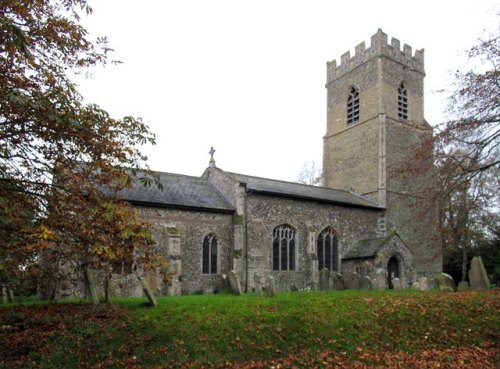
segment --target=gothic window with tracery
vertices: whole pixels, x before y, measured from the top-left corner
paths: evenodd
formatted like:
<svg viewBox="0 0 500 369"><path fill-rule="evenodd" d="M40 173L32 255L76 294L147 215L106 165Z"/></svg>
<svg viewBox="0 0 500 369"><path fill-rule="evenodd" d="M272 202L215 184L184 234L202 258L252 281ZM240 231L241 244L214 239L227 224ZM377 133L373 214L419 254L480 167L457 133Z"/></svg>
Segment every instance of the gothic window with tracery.
<svg viewBox="0 0 500 369"><path fill-rule="evenodd" d="M218 242L215 234L211 233L204 237L203 241L202 256L202 274L217 274L218 254Z"/></svg>
<svg viewBox="0 0 500 369"><path fill-rule="evenodd" d="M317 248L318 266L319 270L326 268L331 271L338 271L338 239L336 234L329 226L320 233L317 239Z"/></svg>
<svg viewBox="0 0 500 369"><path fill-rule="evenodd" d="M294 271L296 268L296 230L288 224L277 226L273 231L273 242L272 263L274 271Z"/></svg>
<svg viewBox="0 0 500 369"><path fill-rule="evenodd" d="M360 116L360 106L359 91L356 87L352 86L348 97L347 106L347 123L348 125L353 124L359 122Z"/></svg>
<svg viewBox="0 0 500 369"><path fill-rule="evenodd" d="M407 90L403 82L402 81L398 89L398 117L403 120L408 120L408 101Z"/></svg>

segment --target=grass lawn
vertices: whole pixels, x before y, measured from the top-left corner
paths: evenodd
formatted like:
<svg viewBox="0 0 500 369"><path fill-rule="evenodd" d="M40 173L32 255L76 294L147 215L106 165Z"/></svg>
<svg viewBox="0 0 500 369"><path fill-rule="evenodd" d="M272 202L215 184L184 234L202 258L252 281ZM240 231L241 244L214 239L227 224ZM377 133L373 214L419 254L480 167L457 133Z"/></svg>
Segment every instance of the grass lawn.
<svg viewBox="0 0 500 369"><path fill-rule="evenodd" d="M146 307L144 298L117 299L111 304L94 307L86 303L30 304L0 306L0 368L187 368L216 367L239 368L362 368L366 367L421 368L500 368L500 291L450 293L406 291L399 292L387 291L365 292L355 291L281 293L271 299L249 294L241 296L219 294L159 298L160 307L154 308Z"/></svg>

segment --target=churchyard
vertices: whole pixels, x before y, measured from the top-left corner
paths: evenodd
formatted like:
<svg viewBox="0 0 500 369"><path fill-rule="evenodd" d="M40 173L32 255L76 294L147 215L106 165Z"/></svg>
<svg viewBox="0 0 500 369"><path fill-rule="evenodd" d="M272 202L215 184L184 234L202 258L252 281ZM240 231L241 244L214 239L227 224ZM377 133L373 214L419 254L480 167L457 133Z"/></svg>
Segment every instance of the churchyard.
<svg viewBox="0 0 500 369"><path fill-rule="evenodd" d="M148 306L145 298L123 298L95 306L84 300L48 304L37 301L28 301L0 306L0 368L316 368L498 368L500 364L500 294L499 290L453 292L408 290L387 291L301 291L276 294L272 297L251 293L241 295L223 294L159 297L156 309Z"/></svg>

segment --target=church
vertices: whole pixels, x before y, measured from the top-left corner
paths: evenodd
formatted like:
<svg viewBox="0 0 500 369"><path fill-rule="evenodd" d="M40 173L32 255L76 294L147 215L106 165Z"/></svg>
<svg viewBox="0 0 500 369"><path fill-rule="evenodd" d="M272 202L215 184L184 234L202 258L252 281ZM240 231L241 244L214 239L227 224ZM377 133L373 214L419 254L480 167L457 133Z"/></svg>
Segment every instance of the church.
<svg viewBox="0 0 500 369"><path fill-rule="evenodd" d="M253 291L256 284L272 275L277 291L318 287L320 270L334 271L346 276L356 275L378 281L374 286L383 289L392 287L392 278L399 278L404 287L409 287L421 276L432 276L441 271L442 257L438 234L435 229L437 211L423 209L423 199L419 191L429 184L431 176L424 174L417 178L401 175L396 169L412 156L412 148L432 135L432 129L424 118L424 52L405 45L401 48L400 41L394 38L389 42L386 34L380 30L371 37L370 47L366 47L364 42L355 47L355 55L343 54L339 62L327 62L327 119L323 145L323 182L321 187L288 182L229 172L217 167L213 153L208 167L200 177L158 172L163 188L145 187L138 183L119 195L139 209L143 220L151 224L158 250L167 258L173 282L168 286L154 273L148 276L149 286L159 294L168 295L218 292L224 288L224 276L233 270L239 277L243 291ZM128 278L122 267L113 277L117 295L141 295L140 285Z"/></svg>

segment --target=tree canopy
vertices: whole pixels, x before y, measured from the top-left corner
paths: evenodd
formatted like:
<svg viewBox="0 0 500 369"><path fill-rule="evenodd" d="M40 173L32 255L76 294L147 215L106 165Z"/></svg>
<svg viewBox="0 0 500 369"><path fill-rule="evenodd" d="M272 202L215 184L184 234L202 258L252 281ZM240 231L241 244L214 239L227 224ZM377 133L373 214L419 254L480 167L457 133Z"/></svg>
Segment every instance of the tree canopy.
<svg viewBox="0 0 500 369"><path fill-rule="evenodd" d="M153 178L144 170L146 158L139 149L142 144L155 144L155 136L139 118L129 117L114 119L96 104L85 104L75 85L69 77L70 73L81 73L94 66L107 64L110 51L105 38L91 40L87 32L79 23L81 14L91 14L91 9L85 0L3 0L0 4L0 277L11 284L17 274L31 269L33 265L40 266L40 253L58 263L64 261L72 264L75 268L96 267L118 260L138 258L148 267L161 261L151 250L153 240L147 226L141 222L136 210L124 202L104 194L116 192L131 185L131 177L141 174L144 185L150 185Z"/></svg>

